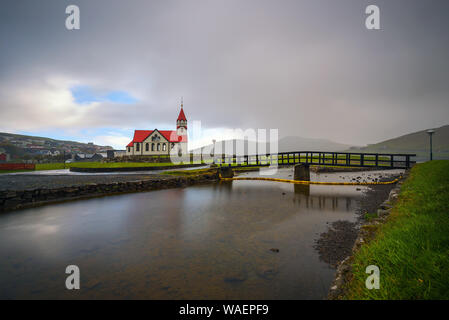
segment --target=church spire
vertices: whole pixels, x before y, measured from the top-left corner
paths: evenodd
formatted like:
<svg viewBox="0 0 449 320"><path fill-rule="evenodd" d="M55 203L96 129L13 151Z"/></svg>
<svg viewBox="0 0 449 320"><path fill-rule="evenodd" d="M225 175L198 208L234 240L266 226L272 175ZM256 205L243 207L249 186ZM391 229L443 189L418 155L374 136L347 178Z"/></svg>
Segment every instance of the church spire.
<svg viewBox="0 0 449 320"><path fill-rule="evenodd" d="M186 117L184 113L183 106L183 98L181 98L181 107L177 120L177 129L181 127L187 128L187 121Z"/></svg>

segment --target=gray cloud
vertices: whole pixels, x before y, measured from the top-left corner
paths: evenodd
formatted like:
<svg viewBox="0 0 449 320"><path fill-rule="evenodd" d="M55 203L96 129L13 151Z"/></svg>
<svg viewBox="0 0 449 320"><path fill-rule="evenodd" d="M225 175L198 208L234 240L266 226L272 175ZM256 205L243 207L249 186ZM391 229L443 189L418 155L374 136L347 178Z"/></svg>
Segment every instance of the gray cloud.
<svg viewBox="0 0 449 320"><path fill-rule="evenodd" d="M306 1L242 0L220 1L201 0L181 1L7 1L3 2L0 14L0 130L20 130L59 127L73 129L78 127L153 128L157 124L171 122L177 115L180 96L184 96L186 114L190 120L201 120L205 127L280 128L280 136L293 135L332 139L341 142L359 144L370 143L413 131L449 123L449 66L448 19L449 5L448 1ZM68 102L67 91L73 82L106 90L125 90L140 100L134 105L104 103L84 109ZM381 31L369 31L364 28L364 9L369 4L378 4L381 10ZM78 4L81 11L81 30L68 32L65 27L65 5Z"/></svg>

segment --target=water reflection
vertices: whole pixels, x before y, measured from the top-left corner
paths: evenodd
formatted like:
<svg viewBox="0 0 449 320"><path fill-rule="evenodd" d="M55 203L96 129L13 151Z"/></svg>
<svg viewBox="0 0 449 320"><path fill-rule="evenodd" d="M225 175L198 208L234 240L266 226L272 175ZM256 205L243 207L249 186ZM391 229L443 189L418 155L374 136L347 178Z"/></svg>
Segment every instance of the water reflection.
<svg viewBox="0 0 449 320"><path fill-rule="evenodd" d="M116 196L58 204L8 213L0 216L0 298L127 298L178 299L303 299L324 297L332 279L334 270L320 260L313 247L315 239L326 230L326 224L338 220L355 220L354 214L361 191L353 187L319 186L308 186L258 181L233 181L207 185ZM65 290L65 267L70 264L79 265L81 272L81 291ZM280 170L278 177L288 177L290 170ZM279 248L279 253L271 252L271 248ZM330 180L338 178L328 174Z"/></svg>
<svg viewBox="0 0 449 320"><path fill-rule="evenodd" d="M307 198L310 194L310 185L306 185L296 184L294 186L294 190L295 194L301 194L306 196Z"/></svg>

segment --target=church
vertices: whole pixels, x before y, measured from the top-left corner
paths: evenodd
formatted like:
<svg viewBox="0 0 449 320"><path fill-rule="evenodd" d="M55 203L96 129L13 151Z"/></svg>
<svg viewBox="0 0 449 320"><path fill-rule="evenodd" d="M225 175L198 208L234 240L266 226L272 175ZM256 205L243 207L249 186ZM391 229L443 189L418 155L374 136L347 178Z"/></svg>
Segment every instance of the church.
<svg viewBox="0 0 449 320"><path fill-rule="evenodd" d="M183 104L181 101L181 108L176 123L176 130L160 130L156 129L152 130L135 130L133 140L126 146L126 155L169 155L173 153L180 155L184 155L188 153L187 126L187 120L183 110Z"/></svg>

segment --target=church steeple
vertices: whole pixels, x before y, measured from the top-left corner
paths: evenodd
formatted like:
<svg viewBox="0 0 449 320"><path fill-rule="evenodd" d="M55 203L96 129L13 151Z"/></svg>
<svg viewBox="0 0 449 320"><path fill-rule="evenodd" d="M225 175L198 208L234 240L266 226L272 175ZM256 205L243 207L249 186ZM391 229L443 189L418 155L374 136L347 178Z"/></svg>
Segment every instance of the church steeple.
<svg viewBox="0 0 449 320"><path fill-rule="evenodd" d="M183 110L183 100L181 97L181 109L177 119L177 131L178 135L184 135L186 134L187 126L187 120Z"/></svg>

